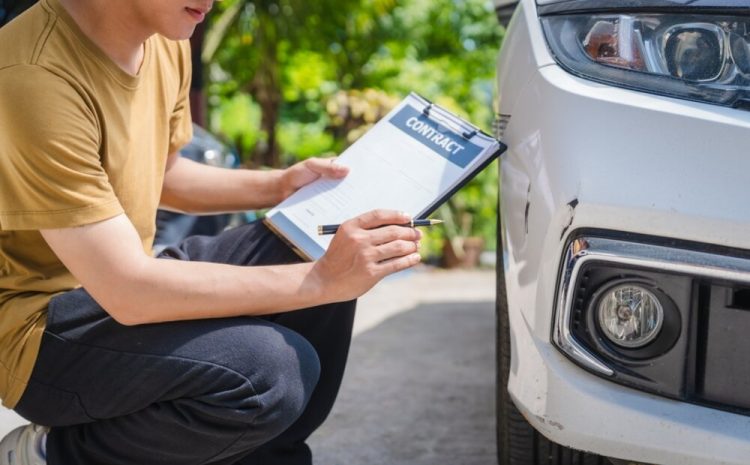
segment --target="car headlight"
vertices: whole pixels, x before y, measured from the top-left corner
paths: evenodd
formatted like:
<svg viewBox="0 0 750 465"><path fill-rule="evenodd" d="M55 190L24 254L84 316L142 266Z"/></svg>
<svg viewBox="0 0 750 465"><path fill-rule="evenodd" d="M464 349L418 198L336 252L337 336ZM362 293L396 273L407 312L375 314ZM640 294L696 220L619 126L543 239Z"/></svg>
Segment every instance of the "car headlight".
<svg viewBox="0 0 750 465"><path fill-rule="evenodd" d="M562 67L578 76L618 86L669 96L707 102L734 107L750 107L750 17L695 14L610 14L580 14L547 16L542 18L542 23L551 52Z"/></svg>

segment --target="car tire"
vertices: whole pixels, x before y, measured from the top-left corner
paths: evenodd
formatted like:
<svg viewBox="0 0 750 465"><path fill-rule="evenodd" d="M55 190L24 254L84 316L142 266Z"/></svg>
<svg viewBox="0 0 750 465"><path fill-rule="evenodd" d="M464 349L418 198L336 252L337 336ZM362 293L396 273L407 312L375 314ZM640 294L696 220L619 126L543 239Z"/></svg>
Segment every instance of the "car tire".
<svg viewBox="0 0 750 465"><path fill-rule="evenodd" d="M612 465L609 460L600 456L564 447L549 440L534 429L521 414L515 406L507 390L510 367L511 354L507 296L505 282L502 252L502 245L498 237L496 315L496 359L497 363L496 386L496 416L497 452L499 465ZM498 236L501 230L498 221Z"/></svg>

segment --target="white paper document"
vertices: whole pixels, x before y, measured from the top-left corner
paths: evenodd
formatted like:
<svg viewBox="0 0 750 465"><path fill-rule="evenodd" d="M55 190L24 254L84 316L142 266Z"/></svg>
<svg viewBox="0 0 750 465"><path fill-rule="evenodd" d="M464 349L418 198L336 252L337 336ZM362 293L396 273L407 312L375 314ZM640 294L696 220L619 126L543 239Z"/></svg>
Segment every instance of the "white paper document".
<svg viewBox="0 0 750 465"><path fill-rule="evenodd" d="M326 224L338 224L368 211L381 208L403 211L415 218L422 218L429 214L505 149L504 145L451 113L412 93L363 136L341 154L336 163L349 167L349 174L340 180L320 179L302 188L269 212L265 222L296 249L297 253L308 259L318 259L324 254L333 235L318 235L318 226Z"/></svg>

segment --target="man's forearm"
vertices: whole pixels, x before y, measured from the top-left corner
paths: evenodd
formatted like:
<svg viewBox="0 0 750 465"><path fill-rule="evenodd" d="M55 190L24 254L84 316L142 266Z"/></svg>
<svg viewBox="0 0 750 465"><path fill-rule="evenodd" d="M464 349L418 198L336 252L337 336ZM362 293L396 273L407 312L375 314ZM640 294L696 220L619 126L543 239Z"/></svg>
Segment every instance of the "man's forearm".
<svg viewBox="0 0 750 465"><path fill-rule="evenodd" d="M259 171L241 169L237 170L218 168L201 164L188 159L178 157L171 161L165 175L161 199L162 207L187 213L202 214L267 208L275 205L283 199L279 181L282 171L278 170Z"/></svg>
<svg viewBox="0 0 750 465"><path fill-rule="evenodd" d="M181 320L269 314L287 311L335 301L337 297L325 290L312 271L314 265L310 263L261 267L244 267L211 263L191 262L147 258L132 276L126 277L116 286L110 286L107 292L96 295L96 291L90 291L96 300L120 323L130 325Z"/></svg>
<svg viewBox="0 0 750 465"><path fill-rule="evenodd" d="M337 300L326 281L315 278L315 264L307 263L286 265L249 267L194 261L158 259L144 253L137 231L124 214L111 219L85 226L42 231L42 235L64 264L100 305L118 321L129 324L273 313Z"/></svg>

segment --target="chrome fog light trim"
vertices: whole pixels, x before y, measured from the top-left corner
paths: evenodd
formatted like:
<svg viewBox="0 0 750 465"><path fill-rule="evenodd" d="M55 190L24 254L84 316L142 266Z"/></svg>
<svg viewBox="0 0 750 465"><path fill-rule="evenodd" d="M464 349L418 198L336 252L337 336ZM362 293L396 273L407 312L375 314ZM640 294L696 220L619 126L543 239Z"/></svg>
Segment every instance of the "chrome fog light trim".
<svg viewBox="0 0 750 465"><path fill-rule="evenodd" d="M579 238L572 241L564 257L562 280L559 287L559 294L557 298L557 314L553 334L553 340L562 351L587 368L608 376L614 375L614 371L602 362L576 341L571 332L570 322L572 318L573 299L575 294L575 285L582 265L586 262L589 255L590 242L584 238Z"/></svg>

